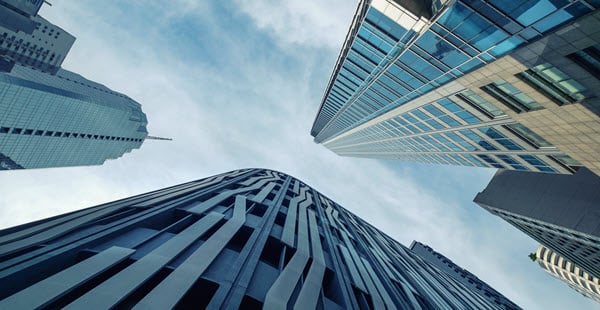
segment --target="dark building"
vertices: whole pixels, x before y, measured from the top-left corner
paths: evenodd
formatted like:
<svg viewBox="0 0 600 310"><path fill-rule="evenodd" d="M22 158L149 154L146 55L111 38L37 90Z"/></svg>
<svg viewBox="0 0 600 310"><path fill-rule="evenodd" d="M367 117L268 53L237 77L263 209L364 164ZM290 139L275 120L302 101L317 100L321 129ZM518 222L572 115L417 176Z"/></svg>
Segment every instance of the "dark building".
<svg viewBox="0 0 600 310"><path fill-rule="evenodd" d="M426 261L434 265L469 288L495 303L500 305L506 309L518 309L519 307L507 298L470 272L456 264L451 260L433 249L429 246L416 241L413 241L409 247L411 251Z"/></svg>
<svg viewBox="0 0 600 310"><path fill-rule="evenodd" d="M431 265L394 240L295 178L275 171L259 169L245 169L226 173L0 231L0 309L16 309L41 307L75 309L134 308L138 309L207 308L235 309L244 308L282 309L286 308L319 309L492 309L502 308Z"/></svg>
<svg viewBox="0 0 600 310"><path fill-rule="evenodd" d="M552 250L596 278L600 278L600 178L588 169L583 168L573 175L564 175L511 171L498 171L485 189L475 197L474 202L491 213L500 217L519 229L546 247Z"/></svg>

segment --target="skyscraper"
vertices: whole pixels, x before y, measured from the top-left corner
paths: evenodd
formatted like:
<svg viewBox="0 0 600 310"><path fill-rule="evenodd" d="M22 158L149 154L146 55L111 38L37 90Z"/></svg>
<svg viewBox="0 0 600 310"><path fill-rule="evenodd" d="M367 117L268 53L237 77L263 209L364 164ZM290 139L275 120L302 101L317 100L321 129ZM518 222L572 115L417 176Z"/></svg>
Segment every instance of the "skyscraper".
<svg viewBox="0 0 600 310"><path fill-rule="evenodd" d="M139 148L147 135L146 125L147 121L139 103L124 95L113 91L102 85L88 80L79 75L59 68L76 38L37 15L37 10L43 1L0 1L0 76L0 170L87 165L100 165L107 159L115 159L135 148ZM32 21L34 25L30 32L19 23L22 19ZM1 19L7 14L16 14L19 18Z"/></svg>
<svg viewBox="0 0 600 310"><path fill-rule="evenodd" d="M540 243L570 261L596 278L600 278L600 215L597 208L600 203L600 177L583 167L573 175L562 175L502 170L497 172L486 188L475 197L474 202L491 213L502 218Z"/></svg>
<svg viewBox="0 0 600 310"><path fill-rule="evenodd" d="M554 277L566 283L573 289L585 296L600 303L600 279L597 278L589 274L552 250L540 245L536 252L537 261L542 269Z"/></svg>
<svg viewBox="0 0 600 310"><path fill-rule="evenodd" d="M107 159L117 158L135 148L139 148L147 135L146 125L147 121L139 103L122 94L114 92L102 85L88 80L74 73L61 69L54 75L16 65L10 73L0 73L0 170L86 165L100 165Z"/></svg>
<svg viewBox="0 0 600 310"><path fill-rule="evenodd" d="M517 1L492 0L420 1L414 0L365 0L360 3L328 84L311 132L317 141L341 156L369 157L446 164L571 174L582 165L600 174L600 95L600 25L597 1L559 1L539 0Z"/></svg>
<svg viewBox="0 0 600 310"><path fill-rule="evenodd" d="M214 308L252 308L279 309L290 307L309 309L433 309L502 309L499 305L488 300L420 258L405 247L297 179L275 171L259 169L242 169L0 231L0 309L48 307L69 309L100 308L168 309L173 307Z"/></svg>
<svg viewBox="0 0 600 310"><path fill-rule="evenodd" d="M416 241L413 241L409 247L411 251L429 263L435 266L470 289L477 292L482 296L506 309L516 309L518 306L472 273L456 264L448 258L434 250L431 247Z"/></svg>

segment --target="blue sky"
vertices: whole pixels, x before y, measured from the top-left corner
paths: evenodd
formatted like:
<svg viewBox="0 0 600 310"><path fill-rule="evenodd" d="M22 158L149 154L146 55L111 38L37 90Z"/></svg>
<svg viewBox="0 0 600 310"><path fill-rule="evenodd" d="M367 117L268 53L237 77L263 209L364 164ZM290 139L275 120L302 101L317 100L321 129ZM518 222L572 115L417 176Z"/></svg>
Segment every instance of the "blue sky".
<svg viewBox="0 0 600 310"><path fill-rule="evenodd" d="M406 245L414 239L430 245L479 277L526 309L593 309L596 305L545 273L526 256L537 248L537 243L516 229L471 202L476 193L484 188L495 171L490 169L440 166L340 157L312 141L310 129L356 5L353 1L272 1L268 0L199 1L189 0L153 1L82 0L78 1L52 0L53 6L45 6L40 14L78 38L63 66L126 94L141 103L149 121L149 130L152 135L172 137L175 141L146 141L141 149L96 167L59 168L0 173L0 229L243 167L261 167L275 169L297 177Z"/></svg>

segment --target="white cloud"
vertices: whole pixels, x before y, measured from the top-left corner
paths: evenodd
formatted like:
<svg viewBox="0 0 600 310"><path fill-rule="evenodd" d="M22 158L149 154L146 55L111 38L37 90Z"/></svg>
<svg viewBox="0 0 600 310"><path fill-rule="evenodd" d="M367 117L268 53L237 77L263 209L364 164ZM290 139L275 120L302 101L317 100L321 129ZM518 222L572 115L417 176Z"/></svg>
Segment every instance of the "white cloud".
<svg viewBox="0 0 600 310"><path fill-rule="evenodd" d="M243 12L249 15L259 28L266 30L282 42L319 47L339 48L344 39L349 27L356 6L350 4L344 0L314 1L292 0L285 1L267 0L256 0L252 1L236 0L235 2Z"/></svg>
<svg viewBox="0 0 600 310"><path fill-rule="evenodd" d="M127 94L141 103L148 116L150 133L175 138L172 142L146 141L142 148L101 166L0 172L0 228L27 222L243 167L261 167L275 169L297 177L406 245L413 239L427 243L481 277L525 308L542 308L546 305L570 305L574 300L560 301L562 294L544 296L543 290L553 286L545 284L530 285L530 281L543 273L525 258L531 242L519 232L479 209L469 202L490 175L489 171L444 168L445 174L433 173L443 168L407 165L393 170L379 161L339 157L312 141L309 133L322 89L314 90L315 77L325 84L355 7L344 1L236 1L241 12L232 12L233 17L247 13L261 30L268 32L281 44L303 46L302 54L289 49L268 51L258 50L248 37L241 40L230 25L220 24L215 15L201 21L204 32L215 32L214 41L199 43L198 59L182 60L177 54L197 39L195 29L183 34L176 46L164 36L171 24L182 14L212 15L212 5L183 0L187 6L182 9L173 5L150 3L152 13L172 7L161 21L142 17L143 28L125 28L120 23L135 23L136 19L121 21L121 16L128 16L116 6L108 5L103 15L94 14L93 1L77 3L55 0L44 16L79 37L65 63L66 67ZM221 50L226 60L218 68L205 59L204 50ZM326 55L319 54L323 48L334 48ZM419 174L426 174L427 183L419 181ZM144 14L141 6L136 14Z"/></svg>

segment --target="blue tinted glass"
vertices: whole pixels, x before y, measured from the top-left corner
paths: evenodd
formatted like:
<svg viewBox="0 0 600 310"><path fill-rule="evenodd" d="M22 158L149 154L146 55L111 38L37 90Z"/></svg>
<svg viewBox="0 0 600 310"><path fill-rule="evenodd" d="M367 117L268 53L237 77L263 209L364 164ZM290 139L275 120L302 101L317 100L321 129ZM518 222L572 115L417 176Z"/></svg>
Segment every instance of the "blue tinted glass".
<svg viewBox="0 0 600 310"><path fill-rule="evenodd" d="M483 127L479 128L479 132L480 131L488 136L493 139L500 139L505 137L494 129L487 127Z"/></svg>
<svg viewBox="0 0 600 310"><path fill-rule="evenodd" d="M523 3L519 9L513 12L513 15L518 14L517 20L524 26L528 26L532 24L563 6L569 2L566 0L530 0Z"/></svg>
<svg viewBox="0 0 600 310"><path fill-rule="evenodd" d="M415 110L411 111L411 113L418 118L422 120L426 120L430 118L425 114L422 112L418 110Z"/></svg>
<svg viewBox="0 0 600 310"><path fill-rule="evenodd" d="M543 33L562 24L567 21L573 18L574 16L564 10L561 10L544 19L537 23L533 26L536 30Z"/></svg>
<svg viewBox="0 0 600 310"><path fill-rule="evenodd" d="M483 65L483 62L476 58L473 58L473 59L458 68L460 70L465 73L472 71L474 69L479 67Z"/></svg>
<svg viewBox="0 0 600 310"><path fill-rule="evenodd" d="M461 111L454 114L469 124L475 124L480 122L474 115L467 111Z"/></svg>
<svg viewBox="0 0 600 310"><path fill-rule="evenodd" d="M457 121L450 117L446 115L442 116L440 116L439 119L450 126L451 127L455 127L460 126L460 122L459 124Z"/></svg>
<svg viewBox="0 0 600 310"><path fill-rule="evenodd" d="M543 172L555 172L557 171L552 168L545 166L538 166L540 167L535 167L539 170Z"/></svg>
<svg viewBox="0 0 600 310"><path fill-rule="evenodd" d="M462 3L458 2L453 6L444 14L438 19L438 23L442 24L447 28L451 30L461 23L466 20L469 15L473 12L466 7Z"/></svg>
<svg viewBox="0 0 600 310"><path fill-rule="evenodd" d="M460 107L453 102L448 99L444 98L438 101L439 104L444 107L448 110L452 112L457 112L462 110Z"/></svg>
<svg viewBox="0 0 600 310"><path fill-rule="evenodd" d="M504 41L491 50L490 51L489 53L497 57L501 56L511 51L517 47L524 43L525 42L521 39L517 37L512 37Z"/></svg>
<svg viewBox="0 0 600 310"><path fill-rule="evenodd" d="M468 19L467 19L459 26L452 32L458 35L466 41L468 41L480 33L487 28L491 26L489 22L488 22L479 15L477 14L471 14Z"/></svg>
<svg viewBox="0 0 600 310"><path fill-rule="evenodd" d="M497 150L497 148L490 144L486 141L480 141L478 144L484 148L484 149L489 150Z"/></svg>
<svg viewBox="0 0 600 310"><path fill-rule="evenodd" d="M445 114L440 110L430 104L423 107L423 108L430 113L435 116L441 116Z"/></svg>
<svg viewBox="0 0 600 310"><path fill-rule="evenodd" d="M507 38L509 35L502 30L494 27L490 27L484 31L470 42L477 48L482 51L487 49L495 45L499 42Z"/></svg>

